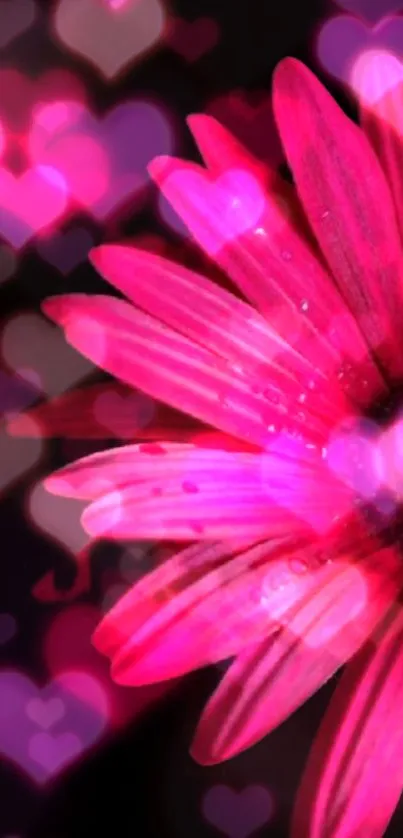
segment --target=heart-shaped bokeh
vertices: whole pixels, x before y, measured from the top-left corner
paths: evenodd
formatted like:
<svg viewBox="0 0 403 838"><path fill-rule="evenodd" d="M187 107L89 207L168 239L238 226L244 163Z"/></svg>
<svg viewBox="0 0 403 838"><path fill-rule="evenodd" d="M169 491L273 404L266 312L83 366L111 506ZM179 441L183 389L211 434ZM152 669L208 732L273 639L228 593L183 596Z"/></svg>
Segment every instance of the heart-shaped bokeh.
<svg viewBox="0 0 403 838"><path fill-rule="evenodd" d="M174 141L173 132L169 117L156 104L140 100L124 102L118 105L101 118L97 118L86 108L72 102L54 103L37 114L29 136L28 149L31 161L37 165L47 166L58 172L67 185L68 190L75 200L99 221L104 221L118 211L130 200L131 211L135 200L140 201L149 182L147 167L152 158L160 154L172 154Z"/></svg>
<svg viewBox="0 0 403 838"><path fill-rule="evenodd" d="M157 44L163 32L166 19L164 9L159 0L120 0L120 2L104 2L100 0L59 0L55 9L54 24L55 32L63 44L93 64L106 79L110 80L116 77Z"/></svg>
<svg viewBox="0 0 403 838"><path fill-rule="evenodd" d="M376 26L372 27L349 15L338 15L327 21L322 27L318 35L316 49L318 58L323 67L340 81L350 86L359 97L360 87L359 77L354 71L356 63L365 52L372 51L386 50L401 58L403 57L403 16L398 16L387 18Z"/></svg>
<svg viewBox="0 0 403 838"><path fill-rule="evenodd" d="M383 18L387 17L400 10L403 10L403 0L336 0L339 7L355 15L358 15L369 23L373 24L379 21Z"/></svg>

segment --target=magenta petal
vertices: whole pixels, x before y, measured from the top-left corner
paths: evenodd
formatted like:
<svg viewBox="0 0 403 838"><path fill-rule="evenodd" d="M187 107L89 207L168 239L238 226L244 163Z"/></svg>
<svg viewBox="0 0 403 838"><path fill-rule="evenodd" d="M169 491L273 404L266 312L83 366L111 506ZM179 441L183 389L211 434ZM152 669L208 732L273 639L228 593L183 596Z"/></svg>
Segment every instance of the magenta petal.
<svg viewBox="0 0 403 838"><path fill-rule="evenodd" d="M239 364L219 357L125 302L111 297L78 295L70 295L47 300L43 307L47 314L64 327L67 340L87 357L123 381L227 433L258 445L265 445L270 438L273 424L278 430L300 428L308 438L319 439L333 423L344 415L335 402L331 414L323 418L302 410L300 404L286 386L279 390L258 368L253 376Z"/></svg>
<svg viewBox="0 0 403 838"><path fill-rule="evenodd" d="M347 118L322 85L306 67L293 59L286 59L276 70L274 85L274 108L285 150L296 181L298 191L320 245L341 291L371 347L393 375L398 376L403 373L403 359L400 314L403 303L401 243L391 196L377 157L362 131Z"/></svg>
<svg viewBox="0 0 403 838"><path fill-rule="evenodd" d="M269 541L247 550L209 573L170 599L140 624L133 613L127 642L116 653L113 660L112 677L122 684L139 685L168 679L205 665L233 655L259 637L266 637L275 630L281 617L302 594L309 584L309 575L298 577L289 571L288 552L292 550L290 543ZM267 590L272 591L271 604L267 607ZM278 582L277 590L271 588Z"/></svg>
<svg viewBox="0 0 403 838"><path fill-rule="evenodd" d="M360 90L361 123L364 130L374 147L385 171L394 200L401 232L403 235L403 71L403 65L396 56L381 51L371 52L358 58L355 72Z"/></svg>
<svg viewBox="0 0 403 838"><path fill-rule="evenodd" d="M311 752L298 795L293 822L293 837L298 838L382 838L401 794L403 783L403 730L401 722L403 697L403 621L401 611L393 609L373 638L348 666L337 687Z"/></svg>
<svg viewBox="0 0 403 838"><path fill-rule="evenodd" d="M320 687L342 664L352 656L367 638L389 607L398 589L400 569L398 557L387 549L356 564L337 562L324 570L315 590L302 601L288 617L286 627L273 639L268 639L240 654L206 707L198 729L192 751L197 760L207 764L224 760L251 746L277 726Z"/></svg>
<svg viewBox="0 0 403 838"><path fill-rule="evenodd" d="M157 613L163 605L181 592L186 590L213 570L220 567L248 546L247 542L233 539L225 543L196 543L178 552L133 586L114 606L103 619L95 631L92 642L101 653L112 656L125 644L139 627Z"/></svg>
<svg viewBox="0 0 403 838"><path fill-rule="evenodd" d="M101 274L138 306L187 337L222 357L249 371L256 381L265 379L266 385L278 388L297 400L300 396L302 384L309 391L309 411L329 415L329 404L331 404L331 416L335 420L335 402L334 385L330 389L325 378L321 377L317 387L312 391L312 367L302 356L275 331L275 321L272 328L256 310L204 277L158 256L130 247L106 245L92 251L91 259Z"/></svg>
<svg viewBox="0 0 403 838"><path fill-rule="evenodd" d="M358 328L334 284L301 236L288 212L274 192L261 193L261 202L251 196L250 190L241 181L242 170L228 170L217 179L200 167L171 158L153 160L151 173L164 194L187 225L198 242L218 263L266 318L271 328L292 349L298 352L310 367L313 379L320 376L320 389L327 394L326 378L331 383L333 403L342 403L341 389L355 402L366 403L382 391L382 383ZM262 208L261 219L253 216L254 205ZM232 217L229 209L234 206L239 208L239 216ZM351 376L355 365L358 374Z"/></svg>

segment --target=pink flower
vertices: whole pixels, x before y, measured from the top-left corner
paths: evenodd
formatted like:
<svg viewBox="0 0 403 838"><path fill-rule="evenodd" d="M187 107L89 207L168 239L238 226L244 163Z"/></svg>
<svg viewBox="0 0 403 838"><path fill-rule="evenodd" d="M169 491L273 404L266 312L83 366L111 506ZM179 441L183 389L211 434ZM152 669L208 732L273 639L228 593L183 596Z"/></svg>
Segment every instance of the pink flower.
<svg viewBox="0 0 403 838"><path fill-rule="evenodd" d="M127 539L146 538L185 542L187 546L133 587L103 620L94 637L95 646L112 659L112 675L121 684L136 685L169 679L223 658L236 657L203 713L191 752L205 764L227 759L253 744L279 724L351 658L311 755L295 813L294 838L374 838L383 834L399 796L403 779L403 616L396 604L403 584L400 542L400 495L403 470L398 388L403 379L403 271L401 231L396 220L403 187L401 129L402 76L367 108L365 120L378 153L364 133L347 118L312 74L295 60L287 59L276 69L273 109L297 190L251 158L217 122L203 115L188 119L207 168L178 160L158 159L151 166L152 175L200 245L242 293L244 300L197 274L157 256L123 246L102 246L91 253L94 266L129 300L76 294L49 299L43 309L64 328L68 342L117 378L219 430L207 447L201 438L126 445L85 458L46 480L50 492L89 500L82 523L91 535ZM367 72L396 78L396 62L386 57L368 64Z"/></svg>

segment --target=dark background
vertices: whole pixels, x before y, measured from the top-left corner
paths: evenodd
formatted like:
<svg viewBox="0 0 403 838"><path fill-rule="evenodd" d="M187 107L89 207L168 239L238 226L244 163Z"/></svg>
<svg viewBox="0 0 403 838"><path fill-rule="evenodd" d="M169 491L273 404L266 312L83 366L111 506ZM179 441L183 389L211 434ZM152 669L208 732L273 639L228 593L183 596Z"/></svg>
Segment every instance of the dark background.
<svg viewBox="0 0 403 838"><path fill-rule="evenodd" d="M203 818L201 802L208 788L223 784L240 791L253 784L262 785L271 792L275 805L272 819L254 835L288 836L289 818L298 782L311 743L334 686L334 680L279 729L253 749L224 765L201 769L186 753L202 706L222 674L218 666L185 677L172 691L151 706L140 718L100 744L89 756L73 765L43 789L38 788L6 760L0 763L0 838L78 838L106 834L139 838L206 838L223 833L238 838L235 832L220 833ZM43 20L1 52L1 66L18 68L33 77L51 67L69 67L84 81L101 112L129 95L155 94L171 111L181 132L179 143L184 155L197 160L195 148L184 124L185 115L203 109L210 98L241 87L251 92L269 89L272 71L279 60L290 54L303 60L322 78L344 107L354 115L352 100L322 72L312 49L319 22L338 10L329 0L279 0L171 0L171 14L190 20L203 16L215 17L222 32L217 46L191 65L164 44L152 55L139 62L116 83L106 84L87 64L53 42L45 23L53 4L42 2ZM0 508L1 555L0 574L1 610L14 615L18 623L18 634L3 647L4 667L21 669L39 683L47 677L40 651L44 630L63 605L41 604L32 595L32 586L50 569L55 569L61 590L73 582L74 564L64 552L31 526L25 511L25 495L32 482L68 459L59 439L49 443L46 468L24 478L4 493ZM26 308L37 310L45 296L71 289L84 291L107 290L88 264L80 264L66 278L37 254L34 242L21 249L17 274L0 288L0 309L3 320ZM149 204L142 211L119 218L112 227L85 223L99 241L154 232L170 240L174 251L182 248L175 235L160 223ZM113 568L115 553L106 546L98 562L93 564L92 590L81 601L99 604L99 575L105 563ZM397 811L387 836L401 835L402 819Z"/></svg>

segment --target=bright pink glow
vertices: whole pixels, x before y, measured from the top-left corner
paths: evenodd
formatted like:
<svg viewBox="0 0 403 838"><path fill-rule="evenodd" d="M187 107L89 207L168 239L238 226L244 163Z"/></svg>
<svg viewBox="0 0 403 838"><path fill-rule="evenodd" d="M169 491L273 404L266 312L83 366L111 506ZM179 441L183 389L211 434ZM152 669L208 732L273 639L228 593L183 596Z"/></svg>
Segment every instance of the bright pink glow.
<svg viewBox="0 0 403 838"><path fill-rule="evenodd" d="M51 141L59 137L61 131L72 128L86 112L84 104L78 101L61 100L49 103L37 105L33 110L31 127L27 139L27 151L33 160L38 160L45 153Z"/></svg>
<svg viewBox="0 0 403 838"><path fill-rule="evenodd" d="M132 4L135 0L103 0L104 3L108 6L114 11L117 11L129 5L130 1Z"/></svg>
<svg viewBox="0 0 403 838"><path fill-rule="evenodd" d="M57 169L68 184L68 188L79 201L86 206L90 207L98 201L107 191L110 179L110 168L107 150L103 148L101 144L89 137L76 135L74 136L61 138L54 147L38 156L42 164Z"/></svg>
<svg viewBox="0 0 403 838"><path fill-rule="evenodd" d="M265 195L257 180L247 171L239 169L230 170L221 175L215 182L210 182L205 175L184 169L168 175L164 183L164 188L167 195L178 192L184 195L188 194L196 201L202 201L209 210L210 217L204 217L204 225L191 230L204 248L209 254L214 254L235 238L258 227L266 206ZM153 163L153 175L157 166L163 167L165 163L161 160Z"/></svg>
<svg viewBox="0 0 403 838"><path fill-rule="evenodd" d="M0 228L3 235L11 244L18 248L25 244L28 239L41 230L48 227L58 221L67 210L67 199L65 182L59 174L49 167L38 167L27 170L21 177L16 177L6 168L0 168Z"/></svg>
<svg viewBox="0 0 403 838"><path fill-rule="evenodd" d="M403 82L403 68L401 63L395 55L383 50L371 50L360 55L356 61L352 70L352 82L354 89L358 91L361 103L370 107L386 101L388 94L393 93Z"/></svg>

